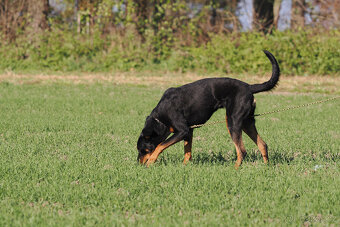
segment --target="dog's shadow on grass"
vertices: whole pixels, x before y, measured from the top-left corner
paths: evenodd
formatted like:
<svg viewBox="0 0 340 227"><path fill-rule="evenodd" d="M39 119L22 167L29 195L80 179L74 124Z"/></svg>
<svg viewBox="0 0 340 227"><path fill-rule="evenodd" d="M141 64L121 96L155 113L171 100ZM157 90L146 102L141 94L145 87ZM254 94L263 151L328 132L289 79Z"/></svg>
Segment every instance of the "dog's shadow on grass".
<svg viewBox="0 0 340 227"><path fill-rule="evenodd" d="M318 154L306 152L294 152L290 151L284 152L276 150L269 150L269 162L271 165L284 164L290 164L293 162L297 162L304 161L302 162L313 161L319 161L336 162L340 160L340 153L333 153L329 152L325 153L318 153ZM222 150L217 152L193 152L192 164L197 165L203 164L226 165L233 165L236 160L236 150L230 150L228 151ZM260 152L254 149L247 151L247 155L244 160L244 163L263 163L263 159ZM169 156L160 159L160 162L164 164L182 162L182 157L179 161L178 157L173 156Z"/></svg>
<svg viewBox="0 0 340 227"><path fill-rule="evenodd" d="M193 163L196 164L212 164L210 163L219 164L233 163L237 160L236 151L230 152L232 151L219 151L221 152L213 153L204 153L204 152L197 154L193 156ZM288 164L294 161L294 156L290 154L287 154L279 152L272 152L269 156L270 163L275 164ZM261 162L263 159L259 151L253 150L249 151L248 151L246 156L244 160L245 164L247 162Z"/></svg>
<svg viewBox="0 0 340 227"><path fill-rule="evenodd" d="M294 154L289 154L280 152L272 151L273 152L269 152L269 159L270 163L275 164L290 164L296 158L292 155ZM249 152L246 157L245 160L246 161L252 162L261 161L263 160L262 156L259 151L254 151L254 150L250 152Z"/></svg>
<svg viewBox="0 0 340 227"><path fill-rule="evenodd" d="M193 163L196 164L212 164L210 163L219 164L225 164L230 162L236 160L236 156L231 158L230 158L223 152L220 152L216 153L200 153L196 155L193 156Z"/></svg>

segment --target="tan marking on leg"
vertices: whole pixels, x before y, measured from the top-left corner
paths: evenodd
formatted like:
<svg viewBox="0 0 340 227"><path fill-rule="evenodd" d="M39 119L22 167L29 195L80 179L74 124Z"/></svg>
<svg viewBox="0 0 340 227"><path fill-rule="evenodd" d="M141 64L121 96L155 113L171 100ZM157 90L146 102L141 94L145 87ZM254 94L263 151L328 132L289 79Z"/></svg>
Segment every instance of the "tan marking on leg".
<svg viewBox="0 0 340 227"><path fill-rule="evenodd" d="M170 126L169 131L172 133L174 133L174 129L171 127Z"/></svg>
<svg viewBox="0 0 340 227"><path fill-rule="evenodd" d="M139 159L140 164L145 164L145 162L149 159L150 155L150 153L147 154L143 156Z"/></svg>
<svg viewBox="0 0 340 227"><path fill-rule="evenodd" d="M188 141L184 141L184 153L185 151L184 157L183 164L187 164L187 162L192 160L191 150L192 148L192 139Z"/></svg>
<svg viewBox="0 0 340 227"><path fill-rule="evenodd" d="M149 165L154 163L157 159L160 154L167 146L161 145L162 144L158 145L151 155L150 156L146 163L149 168Z"/></svg>
<svg viewBox="0 0 340 227"><path fill-rule="evenodd" d="M185 165L186 164L193 159L192 158L191 152L186 152L184 156L183 164Z"/></svg>
<svg viewBox="0 0 340 227"><path fill-rule="evenodd" d="M225 118L226 118L226 125L229 135L231 136L228 126L227 114Z"/></svg>
<svg viewBox="0 0 340 227"><path fill-rule="evenodd" d="M264 161L264 163L268 163L268 157L267 146L265 142L263 141L258 133L256 128L255 125L252 125L245 129L244 128L245 133L249 136L258 147L260 151Z"/></svg>
<svg viewBox="0 0 340 227"><path fill-rule="evenodd" d="M241 137L240 145L241 151L243 154L243 159L247 154L243 141Z"/></svg>
<svg viewBox="0 0 340 227"><path fill-rule="evenodd" d="M192 148L193 129L192 128L189 132L189 134L187 140L184 140L184 157L183 164L187 164L187 162L192 160L192 156L191 152Z"/></svg>
<svg viewBox="0 0 340 227"><path fill-rule="evenodd" d="M242 135L241 134L239 139L235 141L233 140L236 150L237 154L237 159L235 163L235 169L238 169L239 167L242 163L244 157L246 153L242 139Z"/></svg>
<svg viewBox="0 0 340 227"><path fill-rule="evenodd" d="M242 133L238 142L237 140L236 142L233 140L236 150L237 154L237 160L235 164L235 169L239 169L238 168L241 164L246 154L246 152L244 144L242 140ZM227 114L226 116L226 124L228 131L228 132L231 137L231 135L230 131L228 127L228 123Z"/></svg>
<svg viewBox="0 0 340 227"><path fill-rule="evenodd" d="M261 139L260 135L257 134L257 136L256 143L262 155L264 162L264 163L268 163L268 157L267 146L265 142Z"/></svg>
<svg viewBox="0 0 340 227"><path fill-rule="evenodd" d="M163 151L165 149L170 146L176 142L178 141L170 141L167 143L162 143L158 145L149 158L146 163L147 167L148 167L156 161L158 157Z"/></svg>

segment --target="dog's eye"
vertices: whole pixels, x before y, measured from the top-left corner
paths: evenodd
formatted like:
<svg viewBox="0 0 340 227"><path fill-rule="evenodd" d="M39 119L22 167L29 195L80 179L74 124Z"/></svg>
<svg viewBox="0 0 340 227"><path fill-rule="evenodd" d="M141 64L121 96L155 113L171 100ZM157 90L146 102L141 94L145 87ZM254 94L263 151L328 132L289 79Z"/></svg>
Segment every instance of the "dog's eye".
<svg viewBox="0 0 340 227"><path fill-rule="evenodd" d="M150 136L146 136L143 138L147 139L150 139Z"/></svg>

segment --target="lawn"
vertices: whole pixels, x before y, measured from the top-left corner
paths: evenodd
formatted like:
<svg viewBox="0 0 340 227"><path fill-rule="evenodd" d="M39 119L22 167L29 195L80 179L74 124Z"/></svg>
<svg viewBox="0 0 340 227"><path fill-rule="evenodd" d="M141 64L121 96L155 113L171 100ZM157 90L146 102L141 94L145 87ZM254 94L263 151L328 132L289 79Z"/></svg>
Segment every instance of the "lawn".
<svg viewBox="0 0 340 227"><path fill-rule="evenodd" d="M229 225L256 226L299 225L340 225L340 140L339 99L310 107L258 117L257 126L261 136L269 146L270 165L264 165L256 146L244 135L248 155L239 170L233 169L236 158L235 149L224 124L218 124L194 130L193 161L183 167L183 142L167 149L150 169L137 164L136 141L143 126L145 118L156 104L167 86L161 85L136 83L122 84L108 80L80 83L59 80L47 82L17 79L16 81L4 80L0 83L0 226L10 225L19 226L72 226L95 225L103 226L126 225L160 226ZM319 89L313 93L263 93L256 95L258 113L328 98L336 95ZM224 110L218 110L209 122L224 120Z"/></svg>

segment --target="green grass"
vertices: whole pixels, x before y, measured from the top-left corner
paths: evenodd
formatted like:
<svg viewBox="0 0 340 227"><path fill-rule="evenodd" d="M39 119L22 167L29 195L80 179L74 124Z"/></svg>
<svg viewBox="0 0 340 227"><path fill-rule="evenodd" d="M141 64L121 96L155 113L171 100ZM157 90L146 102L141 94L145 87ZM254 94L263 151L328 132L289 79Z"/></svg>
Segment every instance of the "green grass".
<svg viewBox="0 0 340 227"><path fill-rule="evenodd" d="M291 225L296 226L305 224L328 225L340 223L340 168L340 141L339 100L302 109L257 118L258 131L269 146L270 165L264 165L255 145L244 135L248 155L239 170L234 170L235 150L224 124L219 124L194 130L193 161L186 166L182 166L183 154L183 143L177 144L166 150L155 165L149 168L137 164L136 142L146 117L157 103L164 90L153 87L134 85L95 84L79 85L62 83L30 84L17 85L3 82L0 86L0 226L9 225L37 226L130 225L158 226L229 225L264 226ZM257 96L257 113L331 97L320 95L279 95L267 93ZM210 120L224 120L224 111L220 110Z"/></svg>

